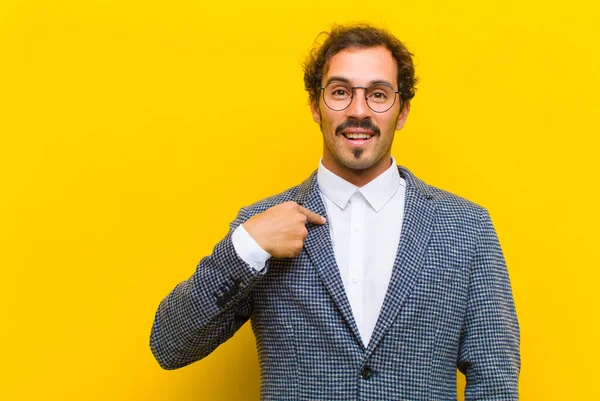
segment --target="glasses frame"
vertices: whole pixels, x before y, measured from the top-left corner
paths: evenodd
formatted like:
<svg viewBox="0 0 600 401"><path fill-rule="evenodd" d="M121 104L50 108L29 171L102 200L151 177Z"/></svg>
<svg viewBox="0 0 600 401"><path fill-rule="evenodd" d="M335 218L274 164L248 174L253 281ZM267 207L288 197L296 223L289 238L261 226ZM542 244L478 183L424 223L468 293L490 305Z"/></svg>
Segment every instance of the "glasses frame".
<svg viewBox="0 0 600 401"><path fill-rule="evenodd" d="M365 89L365 101L370 110L376 113L384 113L388 111L395 105L396 99L396 95L397 93L400 100L400 106L402 107L403 102L401 96L401 91L394 91L394 100L388 109L381 111L374 110L371 106L368 99L366 95L368 91L372 86L383 85L387 86L394 90L393 86L389 84L385 83L378 83L371 85L367 87L361 86L356 86L350 87L352 92L351 99L347 106L341 109L335 109L328 105L325 99L325 90L327 86L334 84L339 84L340 82L333 81L329 83L324 87L319 87L322 94L324 104L332 111L342 111L346 109L351 105L353 100L355 96L355 89Z"/></svg>

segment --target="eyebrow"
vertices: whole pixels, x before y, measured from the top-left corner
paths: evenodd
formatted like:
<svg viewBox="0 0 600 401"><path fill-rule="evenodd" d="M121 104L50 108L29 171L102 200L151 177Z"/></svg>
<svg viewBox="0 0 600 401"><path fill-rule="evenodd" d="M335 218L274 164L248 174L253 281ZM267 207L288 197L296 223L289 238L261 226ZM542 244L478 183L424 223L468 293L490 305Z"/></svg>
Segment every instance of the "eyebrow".
<svg viewBox="0 0 600 401"><path fill-rule="evenodd" d="M331 76L327 81L324 86L325 86L332 82L340 82L348 84L351 84L350 80L346 78L338 76ZM391 86L394 87L394 86L391 82L384 80L372 80L366 85L369 86L379 84L386 84Z"/></svg>

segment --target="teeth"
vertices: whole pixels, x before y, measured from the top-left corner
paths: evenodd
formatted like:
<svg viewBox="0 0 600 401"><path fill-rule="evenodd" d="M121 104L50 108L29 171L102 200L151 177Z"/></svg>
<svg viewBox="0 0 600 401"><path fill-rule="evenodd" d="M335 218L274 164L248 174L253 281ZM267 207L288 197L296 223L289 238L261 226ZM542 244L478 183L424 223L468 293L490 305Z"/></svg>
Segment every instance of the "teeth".
<svg viewBox="0 0 600 401"><path fill-rule="evenodd" d="M349 139L369 139L371 136L369 134L363 133L345 133L345 136Z"/></svg>

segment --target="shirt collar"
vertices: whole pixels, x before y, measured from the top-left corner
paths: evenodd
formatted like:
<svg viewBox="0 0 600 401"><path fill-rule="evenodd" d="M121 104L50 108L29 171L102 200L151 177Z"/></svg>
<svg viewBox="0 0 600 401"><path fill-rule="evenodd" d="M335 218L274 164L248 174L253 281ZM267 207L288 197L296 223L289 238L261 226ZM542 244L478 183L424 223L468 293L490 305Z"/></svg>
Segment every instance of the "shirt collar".
<svg viewBox="0 0 600 401"><path fill-rule="evenodd" d="M398 190L400 186L406 186L405 180L400 175L394 158L392 156L392 162L390 167L384 172L364 186L360 188L336 175L323 166L321 159L317 174L317 180L320 190L324 195L341 209L344 209L352 196L357 192L361 193L373 209L377 212L391 199Z"/></svg>

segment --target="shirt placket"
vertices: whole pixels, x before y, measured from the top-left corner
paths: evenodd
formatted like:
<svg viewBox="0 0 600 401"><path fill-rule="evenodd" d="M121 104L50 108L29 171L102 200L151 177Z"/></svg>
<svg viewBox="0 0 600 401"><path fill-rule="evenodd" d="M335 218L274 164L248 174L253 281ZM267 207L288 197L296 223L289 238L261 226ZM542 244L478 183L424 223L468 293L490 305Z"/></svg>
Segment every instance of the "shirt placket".
<svg viewBox="0 0 600 401"><path fill-rule="evenodd" d="M364 321L364 272L365 268L364 263L365 259L364 256L366 239L365 220L366 203L364 197L357 191L350 200L351 206L349 246L348 281L347 285L349 298L353 312L355 320L362 338L364 335L363 325Z"/></svg>

